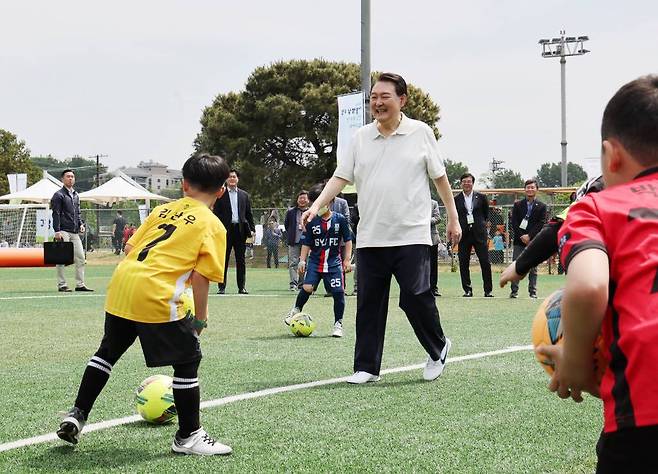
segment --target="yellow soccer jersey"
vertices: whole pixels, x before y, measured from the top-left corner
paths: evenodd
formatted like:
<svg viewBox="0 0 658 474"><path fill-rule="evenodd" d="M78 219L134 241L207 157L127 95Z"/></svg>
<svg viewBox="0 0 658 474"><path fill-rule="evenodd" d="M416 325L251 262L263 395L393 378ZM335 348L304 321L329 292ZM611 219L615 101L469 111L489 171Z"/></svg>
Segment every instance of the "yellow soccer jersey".
<svg viewBox="0 0 658 474"><path fill-rule="evenodd" d="M190 286L190 277L193 270L214 282L222 282L223 278L226 243L226 231L220 221L206 205L192 198L186 197L176 201L156 207L127 243L133 246L132 250L116 268L109 285L105 305L105 311L114 315L139 322L156 323L175 321L185 316L180 298L186 287Z"/></svg>

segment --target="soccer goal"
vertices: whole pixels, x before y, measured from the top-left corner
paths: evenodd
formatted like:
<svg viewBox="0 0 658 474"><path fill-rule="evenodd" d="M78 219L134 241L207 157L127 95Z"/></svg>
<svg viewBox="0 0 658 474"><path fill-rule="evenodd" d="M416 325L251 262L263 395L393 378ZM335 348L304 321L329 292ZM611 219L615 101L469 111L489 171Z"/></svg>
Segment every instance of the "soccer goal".
<svg viewBox="0 0 658 474"><path fill-rule="evenodd" d="M11 247L20 248L41 247L44 241L49 239L53 235L52 226L52 214L47 204L22 204L14 205L11 204L7 205L0 205L0 247Z"/></svg>

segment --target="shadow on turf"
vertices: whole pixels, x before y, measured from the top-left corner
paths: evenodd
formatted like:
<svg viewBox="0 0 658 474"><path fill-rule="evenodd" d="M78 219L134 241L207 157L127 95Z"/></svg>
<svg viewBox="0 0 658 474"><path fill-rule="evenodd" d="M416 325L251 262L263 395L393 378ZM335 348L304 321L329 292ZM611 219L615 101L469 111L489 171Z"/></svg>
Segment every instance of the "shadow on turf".
<svg viewBox="0 0 658 474"><path fill-rule="evenodd" d="M58 471L79 472L90 471L97 472L101 469L118 468L127 468L128 473L131 469L127 466L136 465L145 465L151 461L174 456L167 445L163 446L162 451L158 453L150 453L144 450L128 447L119 447L114 444L100 447L76 447L68 444L54 446L43 453L27 460L26 464L36 471L49 472Z"/></svg>
<svg viewBox="0 0 658 474"><path fill-rule="evenodd" d="M294 342L299 341L334 339L330 334L322 335L312 335L308 337L296 337L289 333L280 334L267 336L250 337L246 338L247 340L263 341L289 340Z"/></svg>

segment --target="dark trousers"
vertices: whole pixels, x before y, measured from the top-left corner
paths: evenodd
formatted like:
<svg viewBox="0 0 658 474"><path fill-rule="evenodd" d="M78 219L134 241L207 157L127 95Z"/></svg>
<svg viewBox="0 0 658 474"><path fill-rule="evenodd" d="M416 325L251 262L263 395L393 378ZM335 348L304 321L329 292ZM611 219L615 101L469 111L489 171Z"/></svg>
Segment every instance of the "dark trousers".
<svg viewBox="0 0 658 474"><path fill-rule="evenodd" d="M596 474L618 473L658 473L658 458L655 453L658 442L658 424L644 427L626 429L611 433L602 433L597 443L596 450L598 458Z"/></svg>
<svg viewBox="0 0 658 474"><path fill-rule="evenodd" d="M227 230L227 238L224 277L224 282L218 285L220 289L225 289L226 287L231 250L234 252L236 265L236 275L238 290L245 289L246 269L245 257L246 245L246 238L240 231L240 224L231 224Z"/></svg>
<svg viewBox="0 0 658 474"><path fill-rule="evenodd" d="M433 291L438 291L438 245L430 245L430 254L429 258L430 262L430 289Z"/></svg>
<svg viewBox="0 0 658 474"><path fill-rule="evenodd" d="M354 370L379 375L383 350L391 277L395 276L400 288L399 306L405 313L420 343L433 360L439 360L441 352L445 344L445 338L440 322L439 314L434 297L431 292L429 281L429 245L410 245L395 247L380 247L362 248L357 250L360 276L358 280L356 323L356 338L354 364Z"/></svg>
<svg viewBox="0 0 658 474"><path fill-rule="evenodd" d="M278 245L267 245L267 268L271 268L271 261L273 257L273 259L275 267L278 268L279 264Z"/></svg>
<svg viewBox="0 0 658 474"><path fill-rule="evenodd" d="M482 274L484 290L485 293L491 292L493 287L492 284L492 275L487 246L486 242L476 242L471 234L466 234L461 240L458 247L458 253L460 268L461 281L464 292L472 292L472 288L469 265L472 248L475 248L475 252L478 258Z"/></svg>
<svg viewBox="0 0 658 474"><path fill-rule="evenodd" d="M536 295L537 291L537 267L532 267L528 274L528 290L530 295ZM513 247L513 260L516 260L524 250L526 247L519 245L515 244ZM519 281L511 281L511 292L515 294L518 293L519 285Z"/></svg>

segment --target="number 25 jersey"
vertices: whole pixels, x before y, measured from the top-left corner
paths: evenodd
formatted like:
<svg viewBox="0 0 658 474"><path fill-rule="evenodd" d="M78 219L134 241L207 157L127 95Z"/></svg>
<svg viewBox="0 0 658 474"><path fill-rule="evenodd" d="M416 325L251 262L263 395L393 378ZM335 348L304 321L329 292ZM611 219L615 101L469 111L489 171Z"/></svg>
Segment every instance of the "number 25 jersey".
<svg viewBox="0 0 658 474"><path fill-rule="evenodd" d="M226 231L219 220L206 205L190 197L185 197L176 201L156 207L126 244L133 246L129 254L119 263L109 283L104 311L119 317L145 323L159 323L175 321L185 316L180 298L186 287L190 285L189 280L193 270L214 282L222 282L226 243Z"/></svg>

